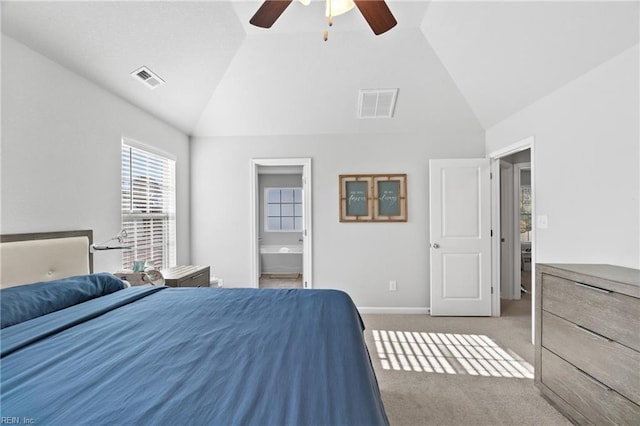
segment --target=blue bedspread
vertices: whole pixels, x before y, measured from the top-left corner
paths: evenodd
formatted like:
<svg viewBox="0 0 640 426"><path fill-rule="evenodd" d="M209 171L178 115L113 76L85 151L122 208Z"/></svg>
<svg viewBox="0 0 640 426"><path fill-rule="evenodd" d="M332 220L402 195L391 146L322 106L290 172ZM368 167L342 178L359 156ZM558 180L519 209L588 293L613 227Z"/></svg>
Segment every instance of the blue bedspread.
<svg viewBox="0 0 640 426"><path fill-rule="evenodd" d="M29 419L40 425L120 424L257 425L371 425L388 424L363 336L361 320L349 297L343 292L326 290L271 290L143 287L122 290L45 316L2 329L1 390L1 416Z"/></svg>

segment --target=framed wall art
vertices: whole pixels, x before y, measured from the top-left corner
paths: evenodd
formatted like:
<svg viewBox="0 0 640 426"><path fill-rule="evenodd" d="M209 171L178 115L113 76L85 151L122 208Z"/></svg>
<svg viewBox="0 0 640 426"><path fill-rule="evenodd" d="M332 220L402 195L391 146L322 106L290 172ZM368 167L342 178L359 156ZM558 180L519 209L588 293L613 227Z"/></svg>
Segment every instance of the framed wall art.
<svg viewBox="0 0 640 426"><path fill-rule="evenodd" d="M371 205L372 191L372 180L371 176L365 175L340 175L340 222L373 221L373 210Z"/></svg>
<svg viewBox="0 0 640 426"><path fill-rule="evenodd" d="M406 181L406 173L399 175L382 175L374 176L373 181L374 197L373 195L374 220L391 222L396 221L403 222L407 222L407 204Z"/></svg>
<svg viewBox="0 0 640 426"><path fill-rule="evenodd" d="M407 178L406 174L360 174L356 175L339 175L340 211L340 222L407 222Z"/></svg>

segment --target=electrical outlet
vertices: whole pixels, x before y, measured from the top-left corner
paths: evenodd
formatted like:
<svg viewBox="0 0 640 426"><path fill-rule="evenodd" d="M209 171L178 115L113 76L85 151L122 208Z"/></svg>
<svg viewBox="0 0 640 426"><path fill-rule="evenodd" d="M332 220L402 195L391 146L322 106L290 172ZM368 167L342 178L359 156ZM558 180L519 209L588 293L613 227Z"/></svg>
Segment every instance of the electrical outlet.
<svg viewBox="0 0 640 426"><path fill-rule="evenodd" d="M389 291L397 291L397 281L393 280L389 281Z"/></svg>

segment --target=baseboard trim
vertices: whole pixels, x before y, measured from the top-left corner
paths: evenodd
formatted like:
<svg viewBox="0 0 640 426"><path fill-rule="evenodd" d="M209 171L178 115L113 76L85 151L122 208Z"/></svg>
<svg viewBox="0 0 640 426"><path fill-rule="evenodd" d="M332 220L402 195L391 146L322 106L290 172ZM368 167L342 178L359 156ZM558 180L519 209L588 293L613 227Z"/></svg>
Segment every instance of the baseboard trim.
<svg viewBox="0 0 640 426"><path fill-rule="evenodd" d="M430 308L408 307L357 307L358 311L362 314L421 314L426 315L430 314Z"/></svg>

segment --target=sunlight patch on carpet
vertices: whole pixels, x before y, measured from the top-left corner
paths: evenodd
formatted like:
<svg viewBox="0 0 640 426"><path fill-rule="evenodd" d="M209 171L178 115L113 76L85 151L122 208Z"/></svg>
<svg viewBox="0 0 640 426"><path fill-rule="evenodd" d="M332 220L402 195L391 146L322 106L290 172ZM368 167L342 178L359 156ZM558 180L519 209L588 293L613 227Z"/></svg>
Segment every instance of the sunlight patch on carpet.
<svg viewBox="0 0 640 426"><path fill-rule="evenodd" d="M372 330L377 354L384 370L396 370L446 374L464 374L493 377L518 378L533 379L533 367L518 355L509 350L504 350L488 337L484 335L402 331Z"/></svg>

